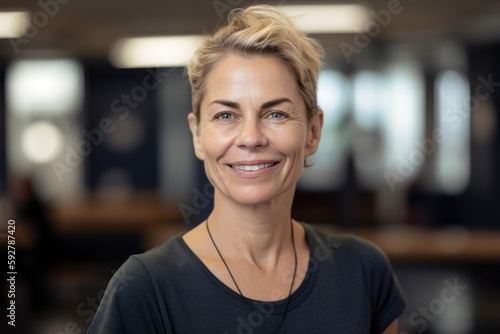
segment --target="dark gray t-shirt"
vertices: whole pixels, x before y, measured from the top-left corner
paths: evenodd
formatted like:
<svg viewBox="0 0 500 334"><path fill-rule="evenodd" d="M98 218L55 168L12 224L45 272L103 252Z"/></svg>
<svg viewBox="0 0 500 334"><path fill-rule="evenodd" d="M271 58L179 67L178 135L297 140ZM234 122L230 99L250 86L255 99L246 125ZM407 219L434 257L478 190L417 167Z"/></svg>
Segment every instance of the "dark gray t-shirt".
<svg viewBox="0 0 500 334"><path fill-rule="evenodd" d="M191 250L180 235L143 254L131 256L115 274L110 282L88 333L167 333L188 334L192 333L243 334L273 333L283 312L285 301L261 302L244 298L217 279ZM388 259L376 246L354 236L330 234L304 223L310 250L308 271L301 285L290 297L288 308L278 333L295 334L312 333L316 334L327 333L346 334L381 333L403 312L405 305L403 296Z"/></svg>

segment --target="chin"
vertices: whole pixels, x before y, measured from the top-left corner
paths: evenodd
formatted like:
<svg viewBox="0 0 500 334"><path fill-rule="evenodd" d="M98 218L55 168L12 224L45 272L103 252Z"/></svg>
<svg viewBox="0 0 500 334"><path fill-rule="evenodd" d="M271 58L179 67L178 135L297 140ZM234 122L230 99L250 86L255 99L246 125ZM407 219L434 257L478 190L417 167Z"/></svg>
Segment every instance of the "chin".
<svg viewBox="0 0 500 334"><path fill-rule="evenodd" d="M280 197L283 193L283 192L272 191L268 191L260 189L254 189L250 191L241 191L237 192L231 191L228 197L237 203L250 206L263 204L270 203L274 200Z"/></svg>

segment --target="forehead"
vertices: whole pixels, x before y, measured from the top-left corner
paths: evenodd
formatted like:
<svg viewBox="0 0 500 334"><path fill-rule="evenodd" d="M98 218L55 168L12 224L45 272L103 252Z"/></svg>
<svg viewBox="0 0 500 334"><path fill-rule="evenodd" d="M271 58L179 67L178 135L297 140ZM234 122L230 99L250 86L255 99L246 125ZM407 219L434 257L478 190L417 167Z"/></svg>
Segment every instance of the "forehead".
<svg viewBox="0 0 500 334"><path fill-rule="evenodd" d="M280 59L272 56L243 56L231 54L219 61L213 70L207 76L205 97L202 106L207 104L214 99L226 99L236 101L242 103L246 102L259 104L266 100L274 99L278 97L286 97L293 101L301 100L296 81L291 72L283 63Z"/></svg>

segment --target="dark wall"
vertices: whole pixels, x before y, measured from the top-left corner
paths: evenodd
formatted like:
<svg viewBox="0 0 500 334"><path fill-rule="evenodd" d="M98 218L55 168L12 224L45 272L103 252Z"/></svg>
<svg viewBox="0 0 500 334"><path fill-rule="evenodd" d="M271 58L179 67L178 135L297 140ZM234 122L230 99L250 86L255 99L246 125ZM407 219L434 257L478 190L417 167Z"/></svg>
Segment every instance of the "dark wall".
<svg viewBox="0 0 500 334"><path fill-rule="evenodd" d="M493 108L495 116L495 130L491 139L485 143L471 143L472 159L471 166L473 182L470 194L471 203L473 205L467 218L476 226L492 228L500 228L500 106L500 61L500 43L483 45L474 45L469 48L470 71L469 76L471 88L471 96L477 95L476 90L479 85L484 85L484 80L478 80L479 77L491 82L487 88L480 91L480 93L484 93L487 91L491 94L486 98L480 101L480 104L491 105ZM473 108L472 113L478 110ZM479 184L474 187L475 183Z"/></svg>
<svg viewBox="0 0 500 334"><path fill-rule="evenodd" d="M119 170L127 175L133 189L146 189L157 188L158 182L157 110L154 87L158 86L153 74L144 69L115 69L107 65L93 65L86 65L86 105L84 115L84 128L87 133L93 133L87 138L92 138L92 152L86 156L85 173L85 184L91 189L98 187L104 175L111 170ZM116 141L122 143L132 142L130 149L116 148ZM101 143L101 137L100 132L103 138Z"/></svg>

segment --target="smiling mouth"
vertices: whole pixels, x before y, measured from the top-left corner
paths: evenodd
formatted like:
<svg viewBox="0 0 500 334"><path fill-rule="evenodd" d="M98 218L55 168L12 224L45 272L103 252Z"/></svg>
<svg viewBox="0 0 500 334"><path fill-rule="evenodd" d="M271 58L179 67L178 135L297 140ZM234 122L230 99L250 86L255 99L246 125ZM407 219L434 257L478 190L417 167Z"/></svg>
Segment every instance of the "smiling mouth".
<svg viewBox="0 0 500 334"><path fill-rule="evenodd" d="M252 171L250 172L258 171L264 169L269 168L277 164L277 162L273 162L275 163L270 163L251 165L230 165L231 168L244 171Z"/></svg>

